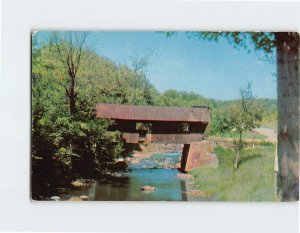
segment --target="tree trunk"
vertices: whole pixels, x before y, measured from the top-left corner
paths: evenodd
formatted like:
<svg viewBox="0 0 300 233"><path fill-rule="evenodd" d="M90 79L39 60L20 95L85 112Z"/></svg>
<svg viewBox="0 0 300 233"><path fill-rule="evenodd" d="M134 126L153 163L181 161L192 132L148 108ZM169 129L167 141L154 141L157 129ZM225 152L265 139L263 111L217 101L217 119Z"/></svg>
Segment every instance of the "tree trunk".
<svg viewBox="0 0 300 233"><path fill-rule="evenodd" d="M299 85L300 81L299 68L299 33L279 32L275 34L277 53L278 99L278 161L279 165L278 180L278 190L282 201L295 201L299 199L299 128L300 108Z"/></svg>
<svg viewBox="0 0 300 233"><path fill-rule="evenodd" d="M71 80L69 93L70 109L70 113L73 114L76 112L76 92L75 87L76 83L75 82L75 76L73 75L69 77L71 78Z"/></svg>
<svg viewBox="0 0 300 233"><path fill-rule="evenodd" d="M237 146L236 158L235 163L235 169L238 169L239 161L240 154L243 147L242 136L242 132L239 132L239 140Z"/></svg>
<svg viewBox="0 0 300 233"><path fill-rule="evenodd" d="M239 158L240 154L240 150L238 149L236 153L235 167L235 169L238 169Z"/></svg>

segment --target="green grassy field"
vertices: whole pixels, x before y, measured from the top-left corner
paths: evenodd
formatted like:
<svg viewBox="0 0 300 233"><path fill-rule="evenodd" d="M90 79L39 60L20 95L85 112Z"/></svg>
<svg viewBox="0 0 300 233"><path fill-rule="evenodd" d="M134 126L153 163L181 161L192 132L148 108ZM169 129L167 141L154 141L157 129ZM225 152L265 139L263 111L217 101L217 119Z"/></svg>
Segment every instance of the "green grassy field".
<svg viewBox="0 0 300 233"><path fill-rule="evenodd" d="M243 138L250 139L256 139L265 140L267 137L265 135L259 134L255 132L246 132L243 134ZM220 135L214 135L214 136L218 137L220 136L224 138L236 138L236 140L239 136L240 135L236 132L227 132Z"/></svg>
<svg viewBox="0 0 300 233"><path fill-rule="evenodd" d="M235 155L233 150L220 147L215 148L215 153L217 154L219 161L219 168L198 168L191 171L191 173L195 179L195 185L198 190L204 191L210 194L213 200L222 201L279 201L276 195L276 173L274 173L274 159L275 147L272 143L271 145L261 146L255 149L248 149L244 150L238 169L234 170Z"/></svg>

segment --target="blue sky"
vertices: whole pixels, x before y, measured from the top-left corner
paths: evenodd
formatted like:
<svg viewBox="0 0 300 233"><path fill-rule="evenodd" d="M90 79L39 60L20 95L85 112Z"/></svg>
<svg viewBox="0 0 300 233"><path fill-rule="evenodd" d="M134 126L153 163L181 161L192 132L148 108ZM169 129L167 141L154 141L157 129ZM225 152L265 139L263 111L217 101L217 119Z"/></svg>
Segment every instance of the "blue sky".
<svg viewBox="0 0 300 233"><path fill-rule="evenodd" d="M224 40L217 42L202 41L194 38L190 39L183 33L179 33L175 36L168 38L162 34L154 32L91 32L88 36L86 45L100 55L108 58L118 64L125 64L132 68L132 61L136 58L143 57L144 55L151 54L146 72L146 76L157 89L162 92L168 89L175 89L181 91L192 91L209 98L213 98L222 100L239 98L239 94L240 88L246 87L247 82L251 81L254 95L258 97L276 98L276 79L274 75L276 71L276 65L262 60L264 56L263 52L255 51L248 53L242 49L235 49ZM38 32L38 40L43 41L47 37L48 33Z"/></svg>

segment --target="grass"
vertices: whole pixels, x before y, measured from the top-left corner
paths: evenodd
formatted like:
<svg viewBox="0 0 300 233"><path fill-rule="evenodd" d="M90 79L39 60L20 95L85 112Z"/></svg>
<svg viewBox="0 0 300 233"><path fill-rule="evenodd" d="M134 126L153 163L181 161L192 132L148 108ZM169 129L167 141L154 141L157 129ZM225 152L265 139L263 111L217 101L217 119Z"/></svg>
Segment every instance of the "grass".
<svg viewBox="0 0 300 233"><path fill-rule="evenodd" d="M257 139L264 140L268 138L265 135L259 134L258 133L249 131L250 132L247 132L243 133L243 138L246 139ZM236 132L229 132L225 133L222 133L221 137L226 138L238 138L239 136L240 135ZM218 137L221 135L214 135Z"/></svg>
<svg viewBox="0 0 300 233"><path fill-rule="evenodd" d="M274 173L274 157L275 149L274 145L267 145L254 149L248 149L244 150L238 169L234 170L235 155L233 149L225 149L221 147L217 147L215 150L219 160L219 168L198 168L191 171L191 174L194 175L196 188L211 194L213 200L222 201L278 201L276 194L276 173Z"/></svg>

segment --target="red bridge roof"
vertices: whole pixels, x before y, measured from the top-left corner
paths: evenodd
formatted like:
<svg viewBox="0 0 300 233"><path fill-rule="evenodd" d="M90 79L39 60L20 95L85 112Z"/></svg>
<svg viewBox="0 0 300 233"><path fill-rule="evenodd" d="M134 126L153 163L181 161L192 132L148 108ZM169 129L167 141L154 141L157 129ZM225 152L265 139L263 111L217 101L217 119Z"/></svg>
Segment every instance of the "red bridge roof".
<svg viewBox="0 0 300 233"><path fill-rule="evenodd" d="M123 120L146 121L162 121L185 122L209 122L211 117L209 107L203 106L205 107L167 107L145 106L124 105L110 104L105 104L101 103L96 105L96 118L102 118L118 120Z"/></svg>

